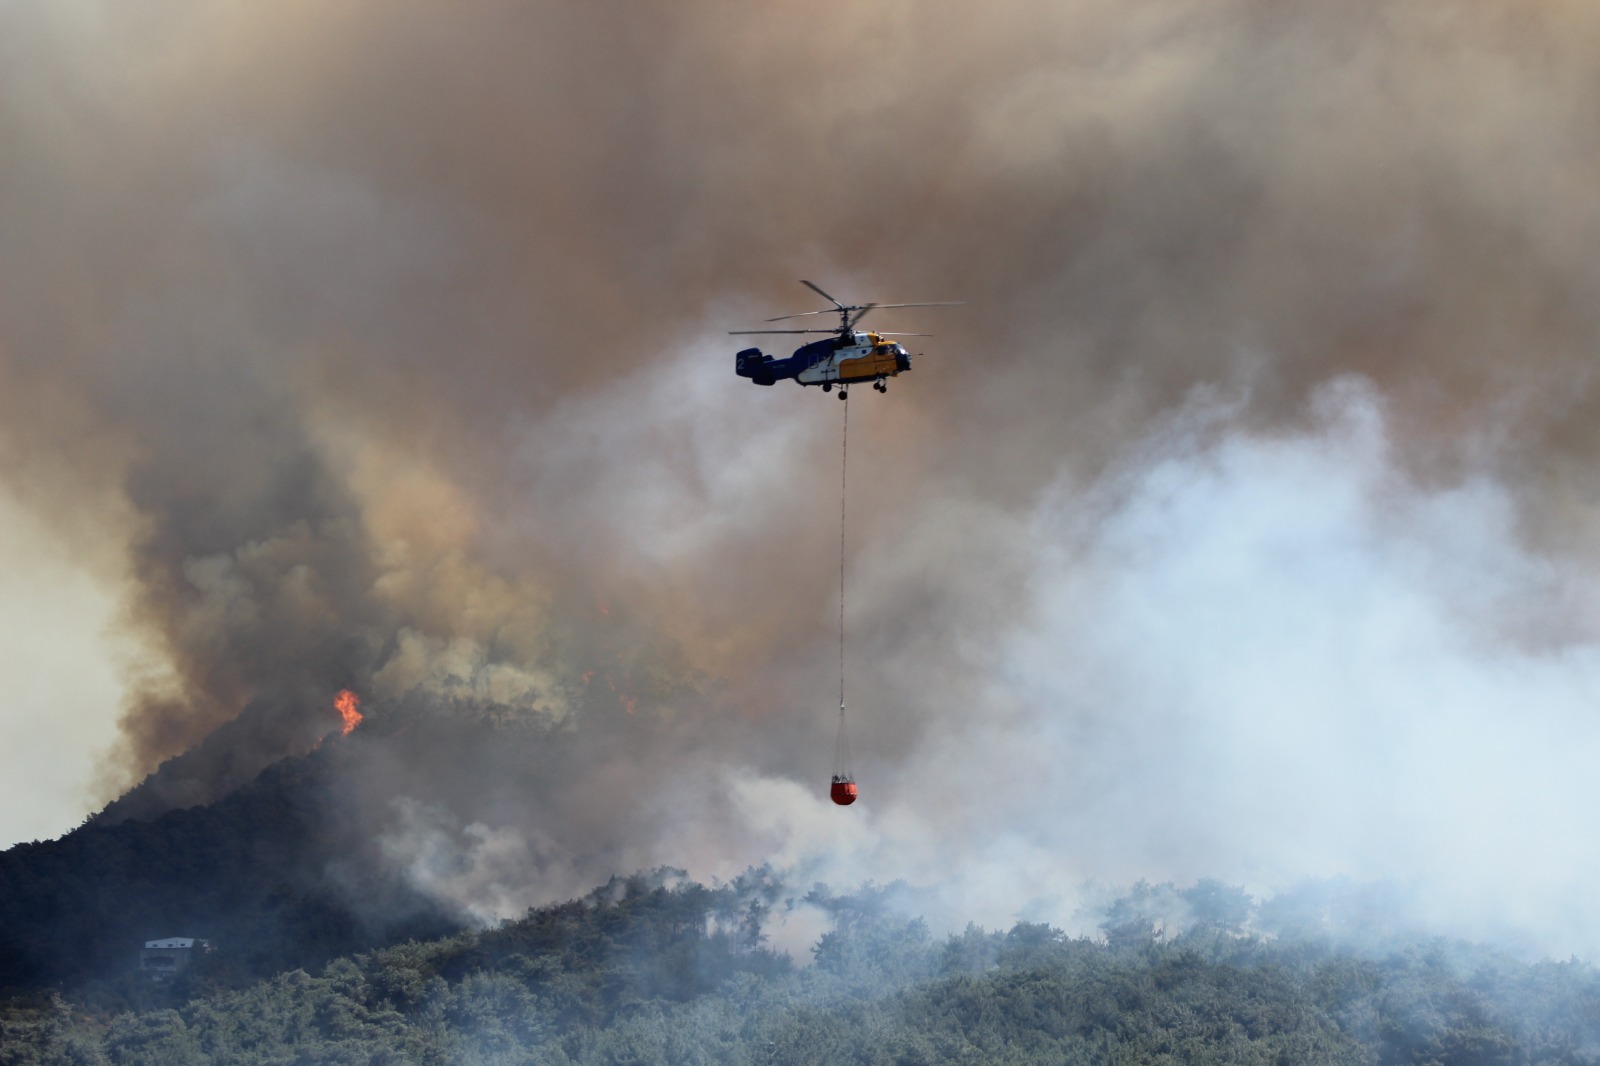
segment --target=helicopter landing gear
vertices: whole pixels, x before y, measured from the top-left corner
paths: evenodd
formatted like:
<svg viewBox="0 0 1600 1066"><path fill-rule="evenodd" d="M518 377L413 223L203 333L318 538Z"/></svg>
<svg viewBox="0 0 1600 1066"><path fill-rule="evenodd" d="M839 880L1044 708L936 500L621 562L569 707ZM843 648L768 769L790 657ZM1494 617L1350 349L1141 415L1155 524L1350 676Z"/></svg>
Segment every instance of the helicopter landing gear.
<svg viewBox="0 0 1600 1066"><path fill-rule="evenodd" d="M887 393L887 384L885 380L880 378L873 383L873 388L881 393Z"/></svg>
<svg viewBox="0 0 1600 1066"><path fill-rule="evenodd" d="M833 386L833 382L824 382L821 387L825 393L832 391Z"/></svg>
<svg viewBox="0 0 1600 1066"><path fill-rule="evenodd" d="M848 396L848 392L845 388L841 387L838 398L842 401L847 400Z"/></svg>

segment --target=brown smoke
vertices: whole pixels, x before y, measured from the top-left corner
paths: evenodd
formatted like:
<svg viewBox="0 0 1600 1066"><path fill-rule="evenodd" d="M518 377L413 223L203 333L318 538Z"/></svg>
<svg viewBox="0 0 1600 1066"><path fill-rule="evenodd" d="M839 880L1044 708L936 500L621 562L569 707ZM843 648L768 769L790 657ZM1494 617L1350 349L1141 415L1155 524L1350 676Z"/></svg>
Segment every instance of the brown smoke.
<svg viewBox="0 0 1600 1066"><path fill-rule="evenodd" d="M1030 515L1049 486L1093 481L1199 390L1237 398L1228 427L1274 433L1310 423L1317 389L1352 374L1375 383L1408 476L1441 487L1483 474L1513 488L1520 536L1576 566L1593 557L1596 401L1600 16L1583 3L1009 0L992 3L423 3L137 4L66 0L0 12L0 474L82 548L124 560L128 625L170 669L132 683L122 773L133 780L261 700L322 715L343 687L381 701L423 687L568 718L582 709L585 672L650 675L640 659L681 656L656 673L718 680L731 713L773 721L772 765L805 777L816 722L794 706L827 703L840 405L812 390L755 390L732 377L733 330L816 305L801 276L851 300L968 300L966 308L877 312L869 325L937 333L887 397L851 402L857 655L898 671L890 687L919 705L884 709L868 749L891 761L958 719L995 654L973 634L1005 634L1029 613Z"/></svg>

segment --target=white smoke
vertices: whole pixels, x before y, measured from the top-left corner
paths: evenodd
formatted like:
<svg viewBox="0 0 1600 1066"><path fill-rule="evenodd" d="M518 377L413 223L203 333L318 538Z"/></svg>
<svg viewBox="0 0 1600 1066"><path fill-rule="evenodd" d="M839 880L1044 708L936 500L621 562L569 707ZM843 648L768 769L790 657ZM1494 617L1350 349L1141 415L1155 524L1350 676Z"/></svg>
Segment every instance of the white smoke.
<svg viewBox="0 0 1600 1066"><path fill-rule="evenodd" d="M1047 919L1070 927L1095 882L1221 879L1266 896L1309 878L1389 879L1414 890L1419 925L1562 953L1600 951L1600 928L1586 889L1600 869L1588 822L1600 789L1591 768L1600 752L1600 656L1589 642L1514 639L1599 603L1593 583L1576 582L1521 546L1507 490L1484 479L1426 488L1396 467L1380 398L1359 379L1343 379L1318 392L1309 431L1253 434L1226 430L1234 406L1203 394L1144 442L1138 454L1090 486L1063 480L1032 516L1040 563L1031 575L1029 620L1017 629L971 634L999 666L980 703L925 708L944 723L898 764L858 759L863 798L849 811L830 807L818 782L738 776L727 792L749 850L735 861L769 859L797 875L845 885L901 879L933 890L935 924ZM857 707L857 735L872 735L874 707Z"/></svg>
<svg viewBox="0 0 1600 1066"><path fill-rule="evenodd" d="M467 856L421 864L429 883L489 915L522 903L520 865L543 898L661 862L723 877L770 856L841 885L897 877L946 888L953 921L1068 914L1084 880L1219 876L1264 891L1304 875L1392 876L1429 890L1442 920L1509 925L1549 943L1595 944L1580 888L1595 868L1586 840L1596 620L1595 155L1596 16L1590 6L1223 0L1011 0L979 8L821 3L798 19L779 7L691 1L619 12L609 5L140 5L64 0L1 8L0 209L0 480L79 558L98 558L118 625L161 669L125 672L115 788L200 742L246 708L323 727L333 691L358 688L374 710L412 694L513 704L577 737L544 780L436 760L453 796L492 796L395 853ZM758 390L732 376L733 330L804 309L800 276L854 300L968 299L968 307L868 323L938 333L914 373L852 413L847 669L862 800L841 812L823 798L835 700L837 404L791 386ZM208 800L305 730L241 729L261 750L193 760L183 802ZM7 659L56 673L26 638L51 590L9 585ZM51 552L26 546L4 557L20 573Z"/></svg>

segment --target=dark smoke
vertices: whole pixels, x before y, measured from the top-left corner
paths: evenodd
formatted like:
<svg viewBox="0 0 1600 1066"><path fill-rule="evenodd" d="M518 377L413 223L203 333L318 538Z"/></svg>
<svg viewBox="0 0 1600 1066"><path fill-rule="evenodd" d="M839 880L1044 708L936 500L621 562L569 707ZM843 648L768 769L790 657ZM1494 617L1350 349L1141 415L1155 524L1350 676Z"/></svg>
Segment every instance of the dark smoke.
<svg viewBox="0 0 1600 1066"><path fill-rule="evenodd" d="M1475 880L1500 842L1572 840L1595 676L1595 345L1600 17L1581 4L1223 2L739 5L312 3L220 7L71 1L0 9L0 477L122 592L125 628L148 652L130 671L110 796L251 708L286 725L238 729L228 774L196 762L169 803L198 801L314 736L342 686L385 705L466 700L580 734L589 796L549 840L596 839L605 860L718 873L761 857L932 879L963 867L951 905L1056 912L1067 880L1463 873L1462 914L1537 924L1574 878L1537 846ZM802 276L852 300L968 300L966 308L877 313L869 323L938 334L886 398L852 402L851 648L860 762L875 772L854 821L813 805L830 750L839 405L811 390L754 390L732 376L733 330L815 305ZM403 806L391 834L502 841L544 785L510 781L502 819Z"/></svg>

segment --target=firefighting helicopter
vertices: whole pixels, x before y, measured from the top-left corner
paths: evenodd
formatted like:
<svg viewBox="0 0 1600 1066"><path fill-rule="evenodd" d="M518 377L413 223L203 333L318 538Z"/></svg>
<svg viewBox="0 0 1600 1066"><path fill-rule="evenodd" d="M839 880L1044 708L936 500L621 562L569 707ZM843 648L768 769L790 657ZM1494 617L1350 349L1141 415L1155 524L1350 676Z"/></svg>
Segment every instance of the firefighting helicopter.
<svg viewBox="0 0 1600 1066"><path fill-rule="evenodd" d="M800 282L833 304L833 308L781 316L766 321L773 322L808 316L838 313L840 325L832 329L787 329L728 331L734 335L827 333L832 337L802 345L788 359L779 359L756 348L743 349L736 354L736 375L750 379L757 385L770 386L782 379L793 379L803 386L818 385L827 393L837 384L841 401L847 398L847 385L870 381L879 393L887 392L887 378L911 370L911 357L902 344L884 339L899 336L930 336L923 333L863 332L854 328L867 313L877 308L957 306L961 301L844 305L811 281Z"/></svg>

